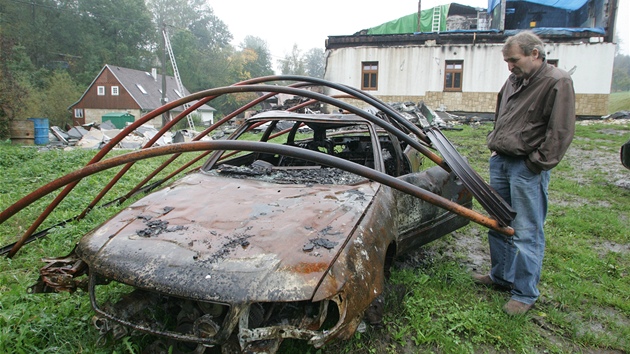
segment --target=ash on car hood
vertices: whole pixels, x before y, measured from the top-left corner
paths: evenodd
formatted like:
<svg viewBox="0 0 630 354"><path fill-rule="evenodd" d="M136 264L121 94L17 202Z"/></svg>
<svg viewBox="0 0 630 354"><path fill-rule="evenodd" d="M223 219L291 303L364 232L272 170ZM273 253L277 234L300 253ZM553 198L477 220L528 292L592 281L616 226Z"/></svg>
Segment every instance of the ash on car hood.
<svg viewBox="0 0 630 354"><path fill-rule="evenodd" d="M128 284L174 295L199 299L230 302L257 301L293 301L309 299L324 275L372 200L379 184L365 182L355 186L341 185L319 185L277 184L253 180L216 177L198 173L186 177L169 187L141 199L80 240L77 251L93 270L109 278Z"/></svg>

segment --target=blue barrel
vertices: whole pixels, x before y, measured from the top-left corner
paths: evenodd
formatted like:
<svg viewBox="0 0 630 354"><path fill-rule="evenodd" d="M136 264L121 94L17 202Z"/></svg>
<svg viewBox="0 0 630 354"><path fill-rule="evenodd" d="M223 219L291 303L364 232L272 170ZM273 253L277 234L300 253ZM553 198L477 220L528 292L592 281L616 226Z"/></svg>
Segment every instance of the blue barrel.
<svg viewBox="0 0 630 354"><path fill-rule="evenodd" d="M33 121L34 125L34 143L37 145L44 145L49 143L49 122L48 118L28 118L28 120Z"/></svg>

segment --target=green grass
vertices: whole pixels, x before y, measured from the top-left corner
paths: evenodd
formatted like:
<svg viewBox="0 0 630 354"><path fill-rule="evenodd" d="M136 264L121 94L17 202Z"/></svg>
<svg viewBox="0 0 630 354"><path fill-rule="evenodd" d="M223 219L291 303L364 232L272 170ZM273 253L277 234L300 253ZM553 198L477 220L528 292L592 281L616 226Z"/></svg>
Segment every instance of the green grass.
<svg viewBox="0 0 630 354"><path fill-rule="evenodd" d="M625 91L623 92L615 92L610 94L609 101L609 113L611 114L620 111L630 111L630 91Z"/></svg>
<svg viewBox="0 0 630 354"><path fill-rule="evenodd" d="M512 318L502 313L501 308L510 295L472 285L470 278L470 252L463 241L478 237L485 246L485 231L477 225L470 225L455 233L454 237L445 237L426 246L421 254L426 261L414 269L398 268L393 271L392 284L407 286L408 292L401 307L394 301L389 301L384 330L372 330L357 336L348 343L332 343L323 352L370 353L374 352L407 353L427 352L442 353L529 353L536 352L559 353L628 352L630 348L630 254L630 191L614 184L620 178L630 179L630 172L622 168L619 161L619 148L630 136L629 125L596 124L587 126L578 125L571 151L553 172L550 188L551 203L546 226L547 248L540 288L542 294L535 308L527 316ZM486 180L489 154L484 144L491 125L467 126L461 131L444 131L450 140ZM486 271L490 265L486 264L481 270Z"/></svg>
<svg viewBox="0 0 630 354"><path fill-rule="evenodd" d="M69 253L81 236L133 201L136 197L117 207L94 209L82 222L72 222L61 228L56 228L44 239L25 245L13 259L0 258L0 353L76 353L80 352L119 353L141 352L138 339L129 337L120 342L107 347L97 347L98 334L91 323L93 314L87 294L80 291L73 294L64 293L29 295L26 289L35 283L38 277L38 270L43 264L40 258L63 256ZM96 154L95 150L76 149L69 151L57 150L41 151L35 147L22 147L0 142L0 210L4 210L25 195L48 182L84 165ZM40 229L54 225L79 214L121 168L117 167L101 173L80 182L76 187L51 215L45 220ZM17 241L30 225L58 193L54 192L0 224L0 245L4 246ZM102 201L107 202L127 192L167 158L161 157L137 163L130 170ZM181 158L157 177L162 177L193 155L192 153ZM112 156L119 155L123 151L113 151Z"/></svg>
<svg viewBox="0 0 630 354"><path fill-rule="evenodd" d="M473 224L430 244L395 265L386 296L386 310L383 328L370 328L346 341L335 341L318 350L300 341L286 340L281 347L281 353L553 353L630 352L630 191L614 183L621 179L630 179L630 171L621 168L618 154L620 145L630 137L630 127L626 125L595 124L577 127L576 137L567 156L553 172L549 191L551 204L546 225L547 249L540 286L541 296L535 308L527 316L509 317L500 310L510 295L474 285L470 277L471 257L479 252L470 244L476 244L486 253L485 228ZM79 237L114 213L115 209L95 209L86 220L56 230L47 238L25 246L14 259L0 258L0 353L140 353L152 337L138 334L126 336L120 342L97 346L98 334L91 323L92 313L87 295L80 291L73 294L28 294L26 288L36 281L42 257L66 255ZM28 192L88 161L95 152L82 150L39 152L35 149L0 144L0 211ZM461 131L443 132L486 180L489 154L484 142L491 125L467 126ZM92 181L81 182L69 200L50 218L49 224L76 214L116 171L110 171ZM2 245L15 241L46 204L40 203L22 212L0 225L0 241ZM111 197L139 181L158 161L143 163L133 169L119 190L111 193ZM478 271L487 271L489 264L483 263Z"/></svg>

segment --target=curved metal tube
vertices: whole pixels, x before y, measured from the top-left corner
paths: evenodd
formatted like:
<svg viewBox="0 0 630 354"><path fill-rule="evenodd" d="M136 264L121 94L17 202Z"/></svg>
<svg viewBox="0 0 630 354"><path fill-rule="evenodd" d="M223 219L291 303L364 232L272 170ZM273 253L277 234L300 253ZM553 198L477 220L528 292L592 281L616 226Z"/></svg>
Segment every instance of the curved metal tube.
<svg viewBox="0 0 630 354"><path fill-rule="evenodd" d="M189 96L183 98L164 105L148 113L125 128L117 135L113 138L89 161L87 165L100 161L108 153L124 138L140 126L145 123L161 114L174 108L197 99L200 101L187 109L162 128L145 146L150 146L169 129L180 120L195 109L218 96L228 92L221 93L221 88L203 92L213 91L217 94L197 95L193 98ZM38 217L24 233L23 238L25 239L32 235L43 222L61 202L72 190L78 182L69 184L63 189ZM108 184L97 197L81 214L78 218L83 218L129 169L131 165L123 168ZM4 213L0 213L0 224L5 220Z"/></svg>
<svg viewBox="0 0 630 354"><path fill-rule="evenodd" d="M355 96L366 96L358 91L345 86L337 85L327 81L298 76L276 76L245 81L233 86L206 90L199 92L169 103L147 114L124 129L98 152L88 164L99 161L125 137L139 126L169 110L195 100L199 101L180 114L160 130L144 147L151 146L169 129L180 120L195 109L213 99L223 94L239 92L262 92L275 91L267 96L271 97L278 93L288 93L301 96L328 103L347 110L361 116L393 134L421 152L446 170L450 170L440 157L390 124L375 116L347 103L325 95L306 90L302 90L295 88L301 86L307 86L303 83L297 83L290 87L263 85L247 85L248 82L259 82L263 80L287 80L304 78L316 83L335 88ZM76 183L67 186L51 203L25 233L26 237L30 236L76 185ZM123 168L94 199L84 210L78 218L82 218L91 210L131 167L133 162ZM205 135L228 120L225 118L205 131ZM395 113L392 109L372 98L373 105L387 109ZM251 106L265 99L261 97L251 102ZM138 185L130 193L137 191ZM410 125L404 118L398 117ZM3 222L1 213L0 222ZM129 197L129 192L124 198ZM160 171L155 172L152 177Z"/></svg>
<svg viewBox="0 0 630 354"><path fill-rule="evenodd" d="M424 140L426 136L417 128L391 108L375 98L361 91L348 86L337 84L321 79L291 75L283 76L271 76L247 80L228 87L205 90L169 103L148 113L131 124L124 129L98 152L90 161L88 165L95 163L105 157L124 137L128 135L141 125L169 110L195 100L199 100L164 126L142 149L150 148L163 134L184 117L200 106L223 94L239 92L272 92L256 99L238 109L201 133L194 140L200 139L233 117L260 102L279 93L288 93L312 99L293 108L305 106L313 102L318 101L331 104L359 115L395 135L428 157L447 171L451 170L440 157L387 122L356 107L332 97L306 90L296 89L302 86L320 85L342 91L354 98L363 100L384 112ZM30 226L21 238L28 238L41 224L76 185L78 181L67 185ZM125 174L132 166L134 162L129 162L101 191L83 211L77 218L82 219ZM122 198L123 202L133 194L179 156L177 153L155 170ZM250 84L280 80L301 81L290 86L256 85ZM162 181L166 180L189 167L207 154L206 153L192 160ZM0 223L7 219L7 213L13 206L0 214Z"/></svg>
<svg viewBox="0 0 630 354"><path fill-rule="evenodd" d="M429 144L431 143L424 133L416 126L410 123L410 122L389 106L373 96L363 91L357 89L353 87L332 82L319 78L295 75L274 75L242 81L242 83L253 84L274 81L298 81L314 83L347 93L364 101L377 108L396 120L399 123L404 126L419 137L422 140Z"/></svg>
<svg viewBox="0 0 630 354"><path fill-rule="evenodd" d="M242 106L215 123L200 133L191 140L197 141L206 136L217 128L248 109L263 101L278 94L271 92L260 97ZM181 155L182 154L174 154L173 156L159 166L125 195L122 199L123 201L127 199L141 188L160 172ZM208 153L204 153L190 161L173 173L169 174L164 180L168 180L173 176L184 170L202 158L208 155ZM108 190L103 190L91 204L91 208L96 205ZM307 105L303 103L290 108L289 111L301 108ZM300 83L292 85L290 87L298 87L308 85L304 83ZM317 101L315 100L310 100L309 105Z"/></svg>
<svg viewBox="0 0 630 354"><path fill-rule="evenodd" d="M513 235L513 229L499 225L497 221L428 191L404 181L367 167L336 157L292 146L257 142L221 140L222 141L196 142L182 143L150 148L132 152L91 164L72 172L41 187L26 196L3 212L3 221L37 200L64 186L75 183L85 177L126 163L163 155L196 151L215 150L225 150L258 151L266 153L280 154L311 161L345 170L386 185L419 198L450 211L467 218L472 221L507 235ZM27 238L23 236L8 253L9 258L14 256Z"/></svg>

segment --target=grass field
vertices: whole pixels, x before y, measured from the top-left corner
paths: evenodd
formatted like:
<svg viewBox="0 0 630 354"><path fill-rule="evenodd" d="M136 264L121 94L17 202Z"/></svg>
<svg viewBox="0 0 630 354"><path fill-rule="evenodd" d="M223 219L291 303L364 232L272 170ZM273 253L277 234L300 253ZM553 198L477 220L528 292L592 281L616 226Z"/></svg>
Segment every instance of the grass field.
<svg viewBox="0 0 630 354"><path fill-rule="evenodd" d="M319 350L289 339L282 344L280 353L600 353L630 353L630 201L630 172L619 165L619 146L630 138L630 124L599 123L578 126L576 137L563 162L553 171L550 189L550 208L546 226L547 250L540 287L542 295L533 311L522 317L508 317L500 309L510 295L474 285L469 275L472 270L487 271L489 266L484 227L473 224L439 240L397 262L387 292L384 326L356 333L351 340L330 343ZM153 338L140 334L132 334L115 343L97 344L100 335L90 322L93 314L87 294L80 291L73 294L29 294L26 289L35 282L44 257L66 255L82 235L114 213L115 209L96 209L83 221L55 229L49 237L27 245L12 259L0 258L0 353L139 353ZM96 153L90 150L48 151L12 146L3 142L0 146L0 212L34 189L86 163ZM488 153L484 144L490 125L479 125L445 133L478 172L487 180ZM52 225L82 211L102 185L111 179L115 171L110 171L81 183L44 225ZM4 246L18 238L52 197L0 224L0 245ZM139 163L124 180L120 190L127 189L142 179L158 162ZM117 196L122 192L115 190L112 195Z"/></svg>
<svg viewBox="0 0 630 354"><path fill-rule="evenodd" d="M610 114L621 111L630 111L630 91L626 91L624 92L616 92L610 94L609 103L609 112Z"/></svg>

